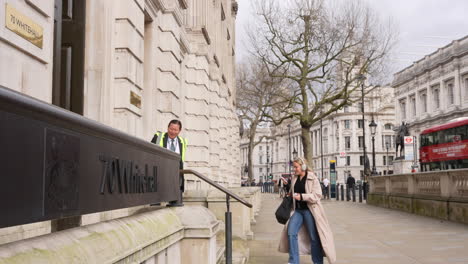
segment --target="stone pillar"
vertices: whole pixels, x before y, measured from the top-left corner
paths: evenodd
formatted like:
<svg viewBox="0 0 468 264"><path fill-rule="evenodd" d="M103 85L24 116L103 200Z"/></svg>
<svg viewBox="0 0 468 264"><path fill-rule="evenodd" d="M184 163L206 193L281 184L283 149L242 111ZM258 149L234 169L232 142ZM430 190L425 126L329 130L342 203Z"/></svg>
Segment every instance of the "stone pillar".
<svg viewBox="0 0 468 264"><path fill-rule="evenodd" d="M450 188L451 190L451 184L452 182L449 175L449 172L442 172L440 176L440 186L441 190L440 191L441 197L450 197L451 195Z"/></svg>
<svg viewBox="0 0 468 264"><path fill-rule="evenodd" d="M412 175L408 175L407 177L408 181L408 194L411 195L415 194L417 186L416 185L415 175L413 173Z"/></svg>
<svg viewBox="0 0 468 264"><path fill-rule="evenodd" d="M251 209L231 198L230 201L230 210L232 213L232 224L233 222L232 231L233 237L238 237L242 239L250 238L253 234L250 227L250 210ZM209 210L220 220L224 222L225 220L225 212L227 211L226 202L226 194L223 193L217 190L209 190L207 200Z"/></svg>
<svg viewBox="0 0 468 264"><path fill-rule="evenodd" d="M384 176L385 178L385 192L387 195L391 193L391 183L390 176Z"/></svg>
<svg viewBox="0 0 468 264"><path fill-rule="evenodd" d="M180 254L180 263L191 263L195 264L197 263L216 264L217 261L216 256L217 251L216 246L216 234L221 230L220 221L217 220L214 214L204 207L198 206L188 206L171 209L180 217L178 218L181 219L185 229L184 235L184 239L182 240Z"/></svg>

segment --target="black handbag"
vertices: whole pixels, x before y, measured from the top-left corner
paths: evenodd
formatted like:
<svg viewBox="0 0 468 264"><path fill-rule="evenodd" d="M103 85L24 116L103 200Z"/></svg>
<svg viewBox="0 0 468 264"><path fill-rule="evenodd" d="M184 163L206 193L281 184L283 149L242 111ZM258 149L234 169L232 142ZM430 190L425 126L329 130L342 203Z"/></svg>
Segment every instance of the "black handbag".
<svg viewBox="0 0 468 264"><path fill-rule="evenodd" d="M282 202L278 208L277 209L275 213L276 218L279 223L285 225L290 217L290 215L292 208L292 197L288 196L287 196L285 197L284 197Z"/></svg>

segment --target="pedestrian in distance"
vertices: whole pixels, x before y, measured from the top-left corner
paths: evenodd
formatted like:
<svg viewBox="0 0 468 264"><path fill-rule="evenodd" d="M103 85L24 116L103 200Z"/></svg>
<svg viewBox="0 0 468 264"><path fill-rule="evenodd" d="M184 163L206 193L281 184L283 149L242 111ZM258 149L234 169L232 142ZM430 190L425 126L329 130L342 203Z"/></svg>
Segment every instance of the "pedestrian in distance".
<svg viewBox="0 0 468 264"><path fill-rule="evenodd" d="M187 139L180 136L179 135L182 129L182 125L181 121L177 120L171 120L168 125L167 132L162 133L160 132L155 133L151 141L153 143L162 147L170 150L177 153L181 156L180 164L179 168L183 170L185 158L187 146ZM181 172L179 175L179 181L180 195L177 201L170 201L169 206L183 206L182 197L184 190L184 176Z"/></svg>
<svg viewBox="0 0 468 264"><path fill-rule="evenodd" d="M324 178L323 182L324 188L324 198L326 199L330 199L329 194L329 182L328 178Z"/></svg>
<svg viewBox="0 0 468 264"><path fill-rule="evenodd" d="M354 192L355 182L355 181L354 177L350 174L349 174L346 182L347 188L347 201L350 201L351 197L350 199L350 193L351 191Z"/></svg>
<svg viewBox="0 0 468 264"><path fill-rule="evenodd" d="M294 175L291 181L291 187L290 191L293 199L292 214L285 226L282 232L279 245L279 252L289 253L289 263L294 264L299 264L299 255L311 255L313 264L323 264L324 257L328 257L328 263L334 263L336 260L336 254L333 236L324 210L321 203L322 192L318 178L307 166L306 159L299 157L293 161Z"/></svg>

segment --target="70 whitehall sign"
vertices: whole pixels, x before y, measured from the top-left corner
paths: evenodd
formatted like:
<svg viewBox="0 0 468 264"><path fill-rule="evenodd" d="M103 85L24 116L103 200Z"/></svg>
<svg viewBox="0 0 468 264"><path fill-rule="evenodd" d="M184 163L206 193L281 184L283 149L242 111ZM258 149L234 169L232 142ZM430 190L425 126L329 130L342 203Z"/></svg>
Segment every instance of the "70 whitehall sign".
<svg viewBox="0 0 468 264"><path fill-rule="evenodd" d="M105 194L106 184L107 186L108 193L112 194L117 192L122 193L134 193L157 192L157 176L158 166L152 166L152 175L149 175L148 170L148 166L146 163L145 166L144 173L142 173L138 165L133 162L116 158L108 157L101 155L99 160L103 163L103 168L101 176L101 181L99 190L101 194Z"/></svg>
<svg viewBox="0 0 468 264"><path fill-rule="evenodd" d="M7 2L5 10L5 26L10 30L36 46L42 49L43 45L43 28L32 20L19 12L9 4Z"/></svg>

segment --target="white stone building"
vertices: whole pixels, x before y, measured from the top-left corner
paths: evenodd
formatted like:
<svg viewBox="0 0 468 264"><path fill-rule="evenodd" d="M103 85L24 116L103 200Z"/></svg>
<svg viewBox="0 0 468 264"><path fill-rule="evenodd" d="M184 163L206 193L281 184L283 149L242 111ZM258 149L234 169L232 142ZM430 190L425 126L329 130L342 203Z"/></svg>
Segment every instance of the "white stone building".
<svg viewBox="0 0 468 264"><path fill-rule="evenodd" d="M180 119L183 124L182 136L187 137L189 143L186 160L186 168L194 169L227 186L236 186L240 185L238 121L234 108L235 88L235 21L238 7L236 0L154 0L84 1L0 0L0 85L72 111L145 140L150 140L156 131L166 131L169 119ZM187 189L202 188L200 180L187 176ZM58 26L54 30L54 20ZM30 29L25 31L24 24Z"/></svg>
<svg viewBox="0 0 468 264"><path fill-rule="evenodd" d="M337 181L342 182L349 172L357 179L361 179L363 169L362 118L361 103L359 102L342 109L322 120L322 129L323 135L320 134L320 121L311 127L312 152L313 157L312 166L321 180L322 176L329 177L330 173L330 160L336 160ZM382 174L393 173L393 162L395 155L395 136L394 129L395 123L393 87L376 87L372 92L365 96L365 137L367 154L372 169L372 143L369 125L373 117L377 126L375 138L376 172ZM273 180L284 174L289 174L289 159L293 160L295 155L303 156L303 149L300 124L296 121L291 121L273 128L263 128L258 130L256 141L262 136L269 136L268 146L266 140L255 147L253 155L254 169L254 175L257 183L266 172L271 173L267 168L272 168ZM243 137L241 143L241 152L244 177L247 175L245 169L247 162L247 147L248 139ZM273 155L273 163L267 167L264 161L268 150L269 156ZM340 152L346 152L346 157L340 158ZM323 156L323 173L321 158ZM357 96L354 100L361 98Z"/></svg>
<svg viewBox="0 0 468 264"><path fill-rule="evenodd" d="M322 136L320 132L321 128L319 121L311 128L312 143L313 165L320 178L330 176L330 160L336 160L337 181L343 183L349 172L356 180L363 179L362 175L364 166L362 115L362 103L359 101L351 106L345 107L322 120ZM372 137L369 125L372 119L372 117L377 125L375 137L375 151L376 171L380 174L393 173L393 160L395 156L394 142L395 138L393 128L395 123L393 99L393 88L389 87L378 87L365 96L364 106L365 118L364 116L365 140L366 152L370 162L371 170L373 165L372 150ZM346 153L345 157L339 157L342 152ZM321 157L323 157L323 174L322 171L322 164ZM360 97L354 97L355 100Z"/></svg>
<svg viewBox="0 0 468 264"><path fill-rule="evenodd" d="M403 121L409 123L409 132L411 136L415 136L419 139L420 133L427 128L446 123L455 118L468 116L468 35L463 38L456 40L419 60L408 67L395 74L392 85L395 89L396 124L401 124Z"/></svg>

